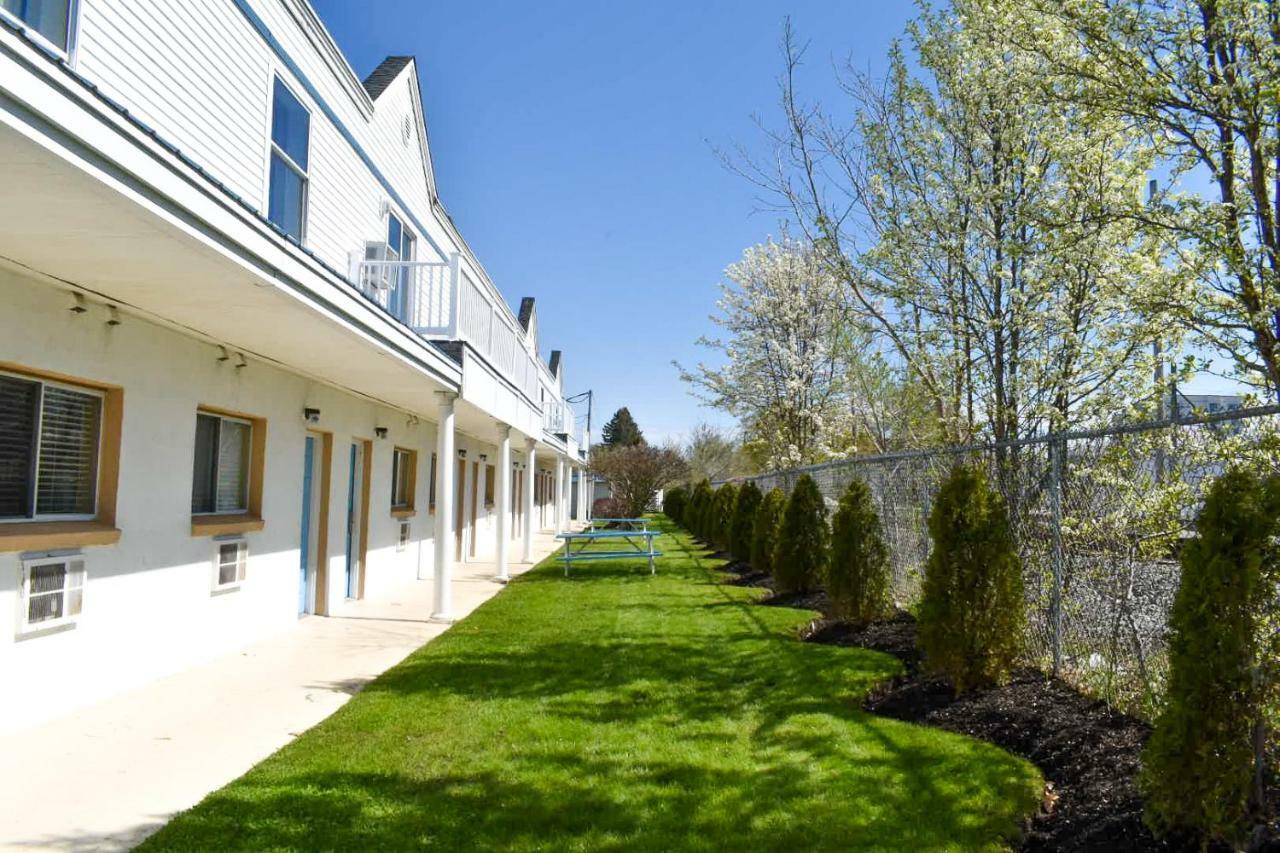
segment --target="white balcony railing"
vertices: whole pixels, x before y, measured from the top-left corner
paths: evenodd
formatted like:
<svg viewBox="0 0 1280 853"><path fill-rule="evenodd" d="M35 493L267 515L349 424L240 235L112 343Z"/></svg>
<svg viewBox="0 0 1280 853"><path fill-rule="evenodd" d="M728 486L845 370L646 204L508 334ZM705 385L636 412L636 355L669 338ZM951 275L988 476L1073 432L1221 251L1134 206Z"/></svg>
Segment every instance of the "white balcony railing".
<svg viewBox="0 0 1280 853"><path fill-rule="evenodd" d="M462 266L461 256L455 253L449 262L409 262L352 258L351 279L363 293L392 315L424 337L467 341L531 400L538 400L538 357L526 347L523 333L507 307L473 279Z"/></svg>

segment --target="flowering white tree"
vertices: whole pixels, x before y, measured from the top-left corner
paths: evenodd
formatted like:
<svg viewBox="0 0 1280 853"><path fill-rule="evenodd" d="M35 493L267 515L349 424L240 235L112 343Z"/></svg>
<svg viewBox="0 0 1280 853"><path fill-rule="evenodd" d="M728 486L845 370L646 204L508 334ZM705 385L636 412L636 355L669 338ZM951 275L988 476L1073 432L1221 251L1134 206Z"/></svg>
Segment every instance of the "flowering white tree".
<svg viewBox="0 0 1280 853"><path fill-rule="evenodd" d="M1016 438L1113 412L1151 394L1150 343L1159 336L1173 346L1160 311L1176 298L1177 277L1170 274L1143 223L1142 187L1156 155L1144 137L1113 113L1046 94L1043 55L1019 48L1017 27L1026 25L1013 0L957 0L943 13L925 9L890 55L889 77L879 81L849 68L843 79L853 117L845 121L802 102L793 82L803 54L787 31L782 97L786 128L774 136L775 152L766 165L740 167L788 211L849 294L853 313L871 330L913 387L928 401L944 442ZM1066 53L1075 49L1066 28L1040 29L1040 44Z"/></svg>
<svg viewBox="0 0 1280 853"><path fill-rule="evenodd" d="M1272 394L1280 390L1280 344L1277 339L1280 304L1280 73L1280 4L1272 0L1030 0L1017 5L1020 48L1037 58L1046 90L1062 98L1099 107L1129 122L1156 142L1173 175L1170 190L1143 218L1164 232L1181 253L1188 268L1198 274L1200 286L1172 304L1171 318L1195 334L1199 344L1226 357L1236 377ZM1075 49L1048 51L1038 33L1065 28ZM1186 192L1207 178L1205 192Z"/></svg>
<svg viewBox="0 0 1280 853"><path fill-rule="evenodd" d="M847 290L811 246L785 238L746 249L742 259L727 268L716 315L710 319L724 331L724 337L702 337L697 343L722 355L725 363L714 367L703 362L692 368L677 367L698 398L739 418L760 464L775 467L807 463L843 452L849 435L842 369L851 320Z"/></svg>

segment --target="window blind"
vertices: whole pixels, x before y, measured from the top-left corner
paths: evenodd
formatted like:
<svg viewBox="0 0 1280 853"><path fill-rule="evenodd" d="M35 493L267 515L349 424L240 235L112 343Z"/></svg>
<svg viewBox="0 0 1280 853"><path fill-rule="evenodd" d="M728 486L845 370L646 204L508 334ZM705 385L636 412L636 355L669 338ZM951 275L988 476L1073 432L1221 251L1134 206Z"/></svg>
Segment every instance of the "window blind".
<svg viewBox="0 0 1280 853"><path fill-rule="evenodd" d="M99 425L101 413L101 398L55 386L44 386L40 432L36 508L37 515L83 514L92 515L95 509Z"/></svg>
<svg viewBox="0 0 1280 853"><path fill-rule="evenodd" d="M31 516L31 496L34 471L36 429L40 387L38 383L0 375L0 518Z"/></svg>
<svg viewBox="0 0 1280 853"><path fill-rule="evenodd" d="M247 494L250 426L246 424L223 419L221 423L216 481L217 487L215 506L217 512L234 512L248 510Z"/></svg>

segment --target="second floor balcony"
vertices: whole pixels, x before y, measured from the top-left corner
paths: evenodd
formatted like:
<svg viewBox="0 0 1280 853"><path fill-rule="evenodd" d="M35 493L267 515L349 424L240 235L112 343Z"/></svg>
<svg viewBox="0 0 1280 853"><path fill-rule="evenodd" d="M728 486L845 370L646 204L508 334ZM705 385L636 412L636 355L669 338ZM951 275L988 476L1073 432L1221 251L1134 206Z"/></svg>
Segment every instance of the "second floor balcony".
<svg viewBox="0 0 1280 853"><path fill-rule="evenodd" d="M409 261L382 257L378 244L369 244L364 257L352 256L349 280L369 299L424 338L445 341L466 341L490 366L508 379L541 413L543 430L551 434L564 435L581 449L587 447L588 437L571 406L559 397L547 398L541 391L540 371L546 371L523 328L500 297L478 283L478 277L468 272L466 259L459 253L452 254L448 261Z"/></svg>

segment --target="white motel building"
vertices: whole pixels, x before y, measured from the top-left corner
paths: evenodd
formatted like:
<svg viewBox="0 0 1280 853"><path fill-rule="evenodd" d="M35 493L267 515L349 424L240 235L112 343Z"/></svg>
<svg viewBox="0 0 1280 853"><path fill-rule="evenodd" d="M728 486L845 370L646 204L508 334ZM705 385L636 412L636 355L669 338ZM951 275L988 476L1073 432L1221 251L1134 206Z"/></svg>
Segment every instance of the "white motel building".
<svg viewBox="0 0 1280 853"><path fill-rule="evenodd" d="M588 437L568 404L560 352L541 357L533 298L513 311L466 243L437 196L414 59L391 56L362 82L305 0L0 0L0 670L10 701L0 702L0 731L19 729L294 627L303 616L339 615L354 601L432 577L435 619L451 619L450 573L460 561L491 561L503 577L508 563L530 559L534 532L563 529L571 516L585 517Z"/></svg>

